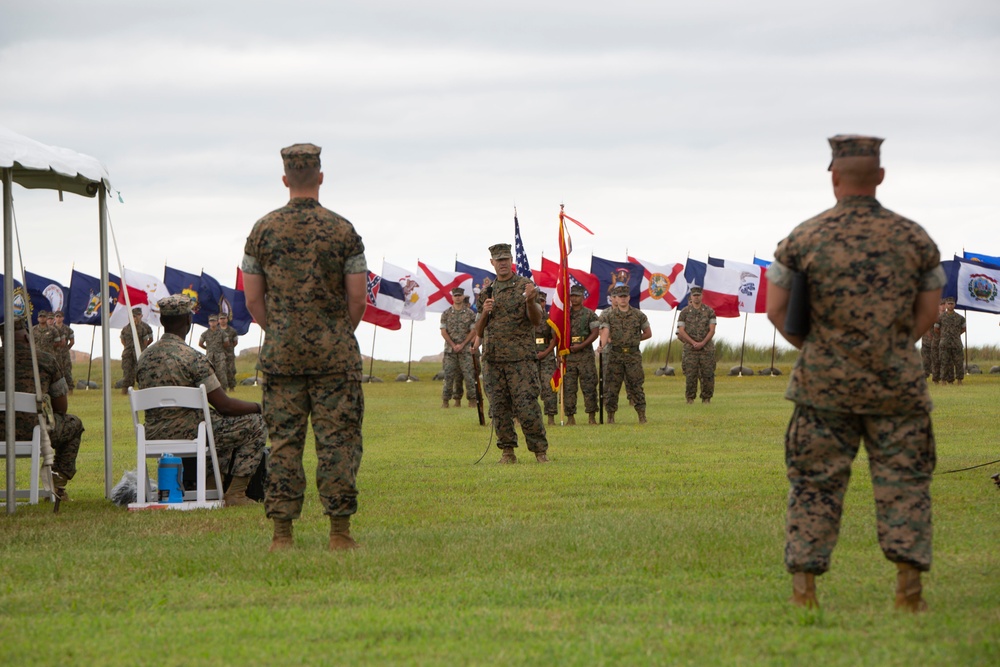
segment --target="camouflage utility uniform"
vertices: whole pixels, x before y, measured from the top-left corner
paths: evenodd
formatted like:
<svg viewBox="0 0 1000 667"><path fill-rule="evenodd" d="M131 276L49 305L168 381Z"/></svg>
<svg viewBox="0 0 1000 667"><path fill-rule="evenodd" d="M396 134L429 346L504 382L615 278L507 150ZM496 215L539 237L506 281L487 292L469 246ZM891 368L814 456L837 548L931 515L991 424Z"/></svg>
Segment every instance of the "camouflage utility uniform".
<svg viewBox="0 0 1000 667"><path fill-rule="evenodd" d="M363 242L350 222L308 197L297 197L257 222L247 240L242 268L244 273L263 276L266 282L266 335L257 366L265 375L263 408L272 446L265 504L268 517L282 522L300 517L307 482L302 460L310 414L317 448L317 487L326 515L345 518L358 511L356 478L362 459L362 424L365 402L361 387L362 363L349 312L344 284L345 274L367 274Z"/></svg>
<svg viewBox="0 0 1000 667"><path fill-rule="evenodd" d="M203 384L209 393L222 386L207 358L186 344L184 340L175 334L166 333L141 355L137 365L136 384L139 389L155 387L197 387ZM222 416L212 409L211 419L220 472L223 477L228 473L234 477L252 477L260 464L267 437L267 432L261 415ZM190 439L196 436L199 423L204 419L200 409L160 408L146 410L145 421L146 436L151 439Z"/></svg>
<svg viewBox="0 0 1000 667"><path fill-rule="evenodd" d="M72 390L74 386L73 381L72 354L71 350L75 342L75 334L70 326L64 324L60 326L62 331L63 345L60 349L58 357L65 380L69 389Z"/></svg>
<svg viewBox="0 0 1000 667"><path fill-rule="evenodd" d="M938 348L939 354L940 379L946 383L951 383L956 380L960 382L964 379L964 349L961 337L966 327L965 318L952 310L949 310L941 314L939 321L934 327L939 336Z"/></svg>
<svg viewBox="0 0 1000 667"><path fill-rule="evenodd" d="M473 358L472 340L457 352L446 342L444 347L443 362L444 382L442 392L442 399L446 404L451 398L458 402L462 397L462 381L464 377L465 390L471 405L476 405L476 383ZM467 339L476 319L476 313L469 308L460 309L450 308L441 314L440 328L455 345Z"/></svg>
<svg viewBox="0 0 1000 667"><path fill-rule="evenodd" d="M50 439L55 454L52 469L66 480L72 479L76 471L76 461L84 428L82 422L77 416L66 413L54 413L50 433ZM36 349L41 395L56 398L67 395L68 388L55 357L48 351ZM34 372L27 340L15 342L15 391L35 394ZM32 439L33 430L38 424L37 416L18 412L15 423L15 438L20 441ZM5 354L0 353L0 391L5 390ZM0 428L5 428L5 413L0 412Z"/></svg>
<svg viewBox="0 0 1000 667"><path fill-rule="evenodd" d="M919 293L939 289L945 281L937 247L921 226L882 207L874 196L845 196L831 209L795 228L778 246L767 277L774 284L790 291L793 272L804 272L809 286L810 328L792 372L786 398L796 403L786 437L786 462L790 488L787 513L785 563L789 572L820 574L828 570L839 532L842 507L853 461L863 438L867 452L875 498L879 544L888 560L928 571L931 564L931 501L929 488L936 458L929 412L932 406L915 345L914 304Z"/></svg>
<svg viewBox="0 0 1000 667"><path fill-rule="evenodd" d="M695 349L685 340L682 351L682 370L685 376L685 397L689 400L695 399L698 393L698 383L701 383L701 400L710 400L714 395L714 380L716 363L713 340L700 349ZM689 304L678 314L678 330L683 329L695 342L701 342L707 337L711 325L716 324L715 310L703 303L697 308Z"/></svg>
<svg viewBox="0 0 1000 667"><path fill-rule="evenodd" d="M933 377L935 381L940 381L939 362L939 340L937 323L925 333L921 340L921 360L925 378L929 377Z"/></svg>
<svg viewBox="0 0 1000 667"><path fill-rule="evenodd" d="M228 388L228 380L226 358L224 347L225 333L220 329L216 328L207 330L200 335L199 343L204 345L206 352L205 354L212 367L220 386L224 388Z"/></svg>
<svg viewBox="0 0 1000 667"><path fill-rule="evenodd" d="M598 411L598 396L597 392L598 376L592 343L586 347L575 352L571 351L566 357L563 397L565 414L569 417L577 413L577 385L584 395L585 412L592 414ZM582 344L599 325L599 318L593 311L585 307L570 311L570 346Z"/></svg>
<svg viewBox="0 0 1000 667"><path fill-rule="evenodd" d="M526 312L524 292L530 280L515 274L509 279L492 283L494 307L484 331L483 350L484 383L490 399L490 412L494 422L497 436L497 447L501 449L517 447L517 436L513 422L515 415L521 426L528 450L537 454L547 452L548 444L538 401L539 391L533 326Z"/></svg>
<svg viewBox="0 0 1000 667"><path fill-rule="evenodd" d="M226 328L219 327L223 335L224 345L223 347L226 365L226 384L229 390L235 389L236 385L236 377L235 348L238 343L239 335L230 323Z"/></svg>
<svg viewBox="0 0 1000 667"><path fill-rule="evenodd" d="M609 413L617 412L619 395L623 381L637 411L644 412L646 405L644 390L644 374L639 346L642 333L650 325L647 316L635 307L623 312L612 306L604 310L598 318L599 327L609 331L608 344L606 348L607 364L605 371L604 404Z"/></svg>
<svg viewBox="0 0 1000 667"><path fill-rule="evenodd" d="M125 325L120 334L120 339L123 346L122 361L123 378L121 385L123 390L135 384L136 370L136 357L131 326ZM153 338L152 328L145 322L141 321L136 326L137 333L140 343L140 355L149 346Z"/></svg>
<svg viewBox="0 0 1000 667"><path fill-rule="evenodd" d="M534 334L537 372L539 381L540 393L544 408L544 415L553 416L558 413L558 394L552 389L551 380L558 364L554 351L549 349L553 338L553 331L547 320L534 329ZM542 359L537 359L538 354L550 350ZM541 299L540 306L544 303Z"/></svg>

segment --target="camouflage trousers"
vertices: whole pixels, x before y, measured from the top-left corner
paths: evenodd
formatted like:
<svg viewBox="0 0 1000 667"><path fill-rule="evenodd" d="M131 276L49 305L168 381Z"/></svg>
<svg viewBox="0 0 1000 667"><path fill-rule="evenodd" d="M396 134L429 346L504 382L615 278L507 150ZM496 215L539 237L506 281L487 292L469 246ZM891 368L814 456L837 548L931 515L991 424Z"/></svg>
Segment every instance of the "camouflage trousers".
<svg viewBox="0 0 1000 667"><path fill-rule="evenodd" d="M71 414L55 413L53 426L50 436L52 446L55 453L52 470L58 473L68 480L74 478L76 471L76 462L81 443L81 435L85 429L79 417Z"/></svg>
<svg viewBox="0 0 1000 667"><path fill-rule="evenodd" d="M619 395L623 380L625 384L627 395L631 400L636 410L645 410L646 404L643 386L644 382L644 374L641 353L637 351L626 353L612 351L604 353L608 358L605 374L604 403L608 412L617 412Z"/></svg>
<svg viewBox="0 0 1000 667"><path fill-rule="evenodd" d="M226 372L228 383L227 385L230 390L235 388L236 384L236 372L235 355L233 351L229 350L226 354Z"/></svg>
<svg viewBox="0 0 1000 667"><path fill-rule="evenodd" d="M796 404L786 435L787 476L790 482L786 524L785 565L789 572L825 573L829 568L832 552L838 540L843 503L851 472L851 466L863 438L868 456L876 508L878 540L885 557L892 562L908 563L923 571L930 570L932 537L930 483L936 461L935 444L929 413L917 413L906 415L862 415L824 411Z"/></svg>
<svg viewBox="0 0 1000 667"><path fill-rule="evenodd" d="M212 426L220 468L220 474L224 476L228 472L234 477L252 477L260 463L267 440L267 430L262 415L254 414L238 416L224 416L212 411Z"/></svg>
<svg viewBox="0 0 1000 667"><path fill-rule="evenodd" d="M926 377L934 377L939 379L939 350L933 344L921 345L921 351L922 367Z"/></svg>
<svg viewBox="0 0 1000 667"><path fill-rule="evenodd" d="M134 386L136 377L136 359L134 353L126 349L122 353L121 365L123 376L121 388L125 388Z"/></svg>
<svg viewBox="0 0 1000 667"><path fill-rule="evenodd" d="M513 421L515 415L521 426L528 449L533 452L546 452L548 448L545 429L538 400L539 392L536 362L529 360L512 362L500 362L492 361L484 365L484 384L489 387L490 411L496 431L498 448L518 447L517 436Z"/></svg>
<svg viewBox="0 0 1000 667"><path fill-rule="evenodd" d="M228 388L228 376L227 372L225 354L220 352L214 352L207 355L208 360L212 366L216 376L223 388Z"/></svg>
<svg viewBox="0 0 1000 667"><path fill-rule="evenodd" d="M552 389L551 380L558 365L558 363L554 355L551 354L542 360L535 362L538 374L540 393L544 408L545 415L556 415L558 412L558 394Z"/></svg>
<svg viewBox="0 0 1000 667"><path fill-rule="evenodd" d="M303 460L308 423L311 419L318 461L316 475L317 486L325 514L332 516L348 516L357 512L357 493L356 479L362 458L362 428L364 401L360 378L344 374L307 376L282 376L266 374L263 392L263 410L271 445L265 503L266 517L281 520L294 520L300 517L306 486L306 477Z"/></svg>
<svg viewBox="0 0 1000 667"><path fill-rule="evenodd" d="M58 357L61 371L69 389L73 390L74 386L73 381L71 353L69 349L64 349Z"/></svg>
<svg viewBox="0 0 1000 667"><path fill-rule="evenodd" d="M447 401L451 399L460 400L463 396L463 380L466 393L470 401L476 403L475 374L473 359L471 353L444 353L443 361L444 382L442 392L442 400Z"/></svg>
<svg viewBox="0 0 1000 667"><path fill-rule="evenodd" d="M964 348L960 345L958 346L941 346L939 349L939 364L940 376L934 379L946 382L951 382L964 379Z"/></svg>
<svg viewBox="0 0 1000 667"><path fill-rule="evenodd" d="M699 379L701 383L701 399L710 399L714 396L715 358L714 348L697 350L689 349L686 345L682 353L682 370L685 376L685 399L693 399L697 396Z"/></svg>
<svg viewBox="0 0 1000 667"><path fill-rule="evenodd" d="M565 415L575 415L577 411L577 385L584 394L585 410L588 414L598 412L598 400L597 389L598 379L594 355L591 349L567 355L564 379L564 388L563 395Z"/></svg>

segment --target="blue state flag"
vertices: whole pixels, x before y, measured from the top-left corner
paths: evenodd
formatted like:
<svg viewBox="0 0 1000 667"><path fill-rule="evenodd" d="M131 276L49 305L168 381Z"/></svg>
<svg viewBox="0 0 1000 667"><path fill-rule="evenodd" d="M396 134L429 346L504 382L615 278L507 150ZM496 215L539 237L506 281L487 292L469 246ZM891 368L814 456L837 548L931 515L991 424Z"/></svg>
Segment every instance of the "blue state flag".
<svg viewBox="0 0 1000 667"><path fill-rule="evenodd" d="M65 314L67 323L74 324L85 324L95 326L101 326L101 297L100 280L95 277L73 270L71 278L69 304ZM121 280L116 276L109 274L109 315L117 303Z"/></svg>
<svg viewBox="0 0 1000 667"><path fill-rule="evenodd" d="M460 262L456 259L455 266L455 271L459 273L466 273L472 276L473 290L473 294L470 299L470 304L473 310L475 310L477 299L485 278L489 278L492 282L497 278L493 272Z"/></svg>
<svg viewBox="0 0 1000 667"><path fill-rule="evenodd" d="M224 286L218 280L202 271L201 278L201 309L207 326L207 315L224 313L228 315L232 327L241 335L245 335L249 330L252 318L247 308L244 292Z"/></svg>
<svg viewBox="0 0 1000 667"><path fill-rule="evenodd" d="M590 273L594 275L600 283L598 308L605 308L609 306L608 293L609 288L616 285L625 284L630 287L630 307L639 308L642 290L641 286L644 275L644 270L642 265L624 261L615 261L592 256Z"/></svg>
<svg viewBox="0 0 1000 667"><path fill-rule="evenodd" d="M21 282L14 278L14 296L13 300L15 317L19 316L27 306L26 294ZM2 323L4 318L4 305L6 301L5 296L0 289L0 323ZM4 276L0 273L0 284L2 284Z"/></svg>
<svg viewBox="0 0 1000 667"><path fill-rule="evenodd" d="M202 279L201 275L186 272L166 266L164 270L163 285L171 295L183 294L192 300L193 323L207 327L207 314L202 314L201 291Z"/></svg>
<svg viewBox="0 0 1000 667"><path fill-rule="evenodd" d="M1000 256L992 256L980 253L964 252L963 254L963 258L974 262L980 262L992 265L1000 265Z"/></svg>
<svg viewBox="0 0 1000 667"><path fill-rule="evenodd" d="M41 309L51 312L62 311L65 317L65 310L68 306L69 298L69 289L54 280L29 272L25 271L26 286L32 306L32 322L37 324L37 314Z"/></svg>

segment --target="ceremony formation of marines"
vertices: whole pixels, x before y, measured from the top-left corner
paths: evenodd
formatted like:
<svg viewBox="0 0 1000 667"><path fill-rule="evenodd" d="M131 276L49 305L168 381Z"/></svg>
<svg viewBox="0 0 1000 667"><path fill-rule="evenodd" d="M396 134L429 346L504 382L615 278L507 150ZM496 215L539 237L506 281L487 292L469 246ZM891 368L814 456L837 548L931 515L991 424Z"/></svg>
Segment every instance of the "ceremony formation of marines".
<svg viewBox="0 0 1000 667"><path fill-rule="evenodd" d="M785 395L794 407L783 441L788 489L783 563L791 578L792 604L819 607L818 579L831 568L852 464L864 443L873 485L878 543L896 570L895 607L916 613L927 609L920 578L932 568L931 483L936 457L928 384L962 385L966 370L962 338L967 326L952 297L940 298L946 279L937 245L920 225L881 206L875 195L886 174L880 163L883 138L841 134L828 139L833 157L828 169L836 205L792 229L778 245L767 273L766 313L778 332L799 351ZM271 552L294 547L293 525L302 515L308 481L303 458L310 423L316 446L315 490L330 524L327 547L331 552L359 548L350 521L358 509L365 401L361 353L355 332L365 313L368 269L362 237L348 220L320 204L321 148L304 142L280 150L288 202L260 218L248 232L241 261L247 309L264 332L257 368L262 377L260 403L229 396L237 386L236 348L240 340L227 311L209 316L195 348L189 341L196 301L177 293L156 302L162 334L157 341L139 306L131 310L134 325L122 327L121 393L161 386L206 387L220 472L228 482L220 492L227 507L258 504L246 495L252 477L265 465L264 512L272 527ZM553 302L531 279L516 272L511 243L494 243L486 249L495 274L469 294L461 287L451 287L439 327L443 342L441 408L485 408L478 391L480 380L501 465L518 464L519 428L527 451L542 465L553 461L546 427L576 426L581 393L587 426L619 425L593 432L612 441L626 436L625 400L634 411L637 428L649 422L641 345L653 336L648 315L632 303L633 292L625 281L609 286L607 307L598 313L583 304L590 293L577 280L564 291L569 303ZM14 320L17 391L38 392L50 403L54 493L68 500L84 427L80 419L67 412L73 381L71 350L76 340L62 313L41 311L32 335L37 365L37 388L25 317ZM675 315L686 404L710 405L715 394L717 316L702 286L691 284ZM192 438L201 420L201 411L165 408L146 411L145 428L150 438ZM568 330L562 333L550 318L555 307L568 308ZM34 420L17 415L17 438L30 437ZM793 316L809 323L805 334L789 329ZM714 407L680 408L693 415L709 415ZM472 417L468 411L447 410L448 419Z"/></svg>

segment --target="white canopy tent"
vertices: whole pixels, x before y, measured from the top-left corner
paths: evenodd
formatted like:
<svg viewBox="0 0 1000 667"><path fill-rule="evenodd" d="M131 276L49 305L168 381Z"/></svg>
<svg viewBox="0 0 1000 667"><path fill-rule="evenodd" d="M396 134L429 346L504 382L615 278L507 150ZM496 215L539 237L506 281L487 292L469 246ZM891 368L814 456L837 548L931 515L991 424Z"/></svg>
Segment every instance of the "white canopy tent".
<svg viewBox="0 0 1000 667"><path fill-rule="evenodd" d="M12 188L14 182L26 188L47 189L70 193L98 199L98 221L100 244L101 304L109 303L107 235L107 195L110 185L107 169L95 158L68 149L45 145L0 126L0 178L3 184L4 322L12 322L14 317L13 204ZM109 312L106 307L101 309L102 333L103 410L105 457L105 496L110 497L112 479L112 452ZM6 505L8 514L15 512L15 464L13 443L15 439L15 419L6 419ZM13 405L14 381L14 332L12 327L4 327L5 381L7 405Z"/></svg>

